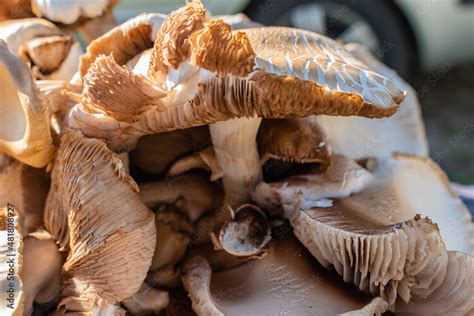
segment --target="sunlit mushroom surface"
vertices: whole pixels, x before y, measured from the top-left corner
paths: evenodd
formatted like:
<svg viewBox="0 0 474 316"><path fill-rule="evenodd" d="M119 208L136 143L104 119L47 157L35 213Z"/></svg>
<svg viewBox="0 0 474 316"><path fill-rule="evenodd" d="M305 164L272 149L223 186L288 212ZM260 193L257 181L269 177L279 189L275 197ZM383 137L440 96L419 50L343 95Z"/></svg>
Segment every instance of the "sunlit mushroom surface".
<svg viewBox="0 0 474 316"><path fill-rule="evenodd" d="M470 315L474 314L474 227L471 216L439 166L430 160L419 104L413 88L358 44L343 45L322 35L293 28L264 27L242 16L213 17L199 0L194 0L168 15L147 12L115 27L113 8L117 1L79 1L35 0L22 7L25 19L9 20L11 12L0 5L0 45L0 143L0 315L68 315L73 316L174 315L232 316L263 315ZM88 42L84 55L68 32L79 29Z"/></svg>

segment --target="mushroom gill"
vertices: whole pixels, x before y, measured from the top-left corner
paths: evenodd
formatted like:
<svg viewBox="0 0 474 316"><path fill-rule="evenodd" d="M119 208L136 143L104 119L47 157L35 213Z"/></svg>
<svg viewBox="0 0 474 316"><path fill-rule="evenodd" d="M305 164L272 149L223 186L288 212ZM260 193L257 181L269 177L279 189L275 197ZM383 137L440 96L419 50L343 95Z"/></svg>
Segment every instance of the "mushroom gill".
<svg viewBox="0 0 474 316"><path fill-rule="evenodd" d="M34 79L60 80L70 80L77 71L82 50L79 43L70 36L65 35L58 27L48 21L37 18L24 19L7 21L0 23L0 38L6 42L12 54L18 56L31 67Z"/></svg>
<svg viewBox="0 0 474 316"><path fill-rule="evenodd" d="M46 105L35 84L28 68L22 61L10 53L6 44L3 40L0 40L0 85L3 87L0 93L0 109L2 113L0 116L0 153L3 152L28 165L39 168L46 166L52 158L55 150L53 146L50 132L50 128Z"/></svg>
<svg viewBox="0 0 474 316"><path fill-rule="evenodd" d="M144 280L152 259L156 241L156 231L153 213L142 203L138 194L138 186L125 171L119 157L107 149L104 143L98 140L85 138L78 131L66 130L61 137L60 146L52 173L52 188L48 196L45 215L45 227L53 236L62 250L67 252L68 256L63 268L66 279L61 301L58 306L59 313L91 312L94 308L116 303L130 297L138 291Z"/></svg>
<svg viewBox="0 0 474 316"><path fill-rule="evenodd" d="M307 251L290 233L275 244L262 259L251 261L236 268L218 272L213 272L206 259L199 256L190 259L184 266L183 283L191 298L193 310L199 315L275 315L279 314L298 315L311 315L315 314L332 315L363 309L367 305L372 305L361 315L380 315L387 309L387 304L380 299L371 302L371 298L358 292L354 289L342 284L332 275L319 266Z"/></svg>

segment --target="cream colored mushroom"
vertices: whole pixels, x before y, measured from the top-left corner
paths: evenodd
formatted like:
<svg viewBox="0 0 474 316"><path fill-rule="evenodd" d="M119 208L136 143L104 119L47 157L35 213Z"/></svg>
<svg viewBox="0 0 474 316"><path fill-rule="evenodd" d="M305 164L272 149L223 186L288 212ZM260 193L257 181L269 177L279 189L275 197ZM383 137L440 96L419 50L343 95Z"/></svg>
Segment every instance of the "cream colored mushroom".
<svg viewBox="0 0 474 316"><path fill-rule="evenodd" d="M428 146L423 122L421 116L421 109L415 90L392 70L380 62L363 47L356 44L349 44L344 47L370 68L388 78L407 92L407 96L400 105L400 109L392 117L373 120L360 117L339 117L322 115L317 117L317 121L328 136L328 142L335 153L344 155L350 158L359 159L372 156L377 157L388 156L397 151L424 156L428 156Z"/></svg>
<svg viewBox="0 0 474 316"><path fill-rule="evenodd" d="M16 219L8 209L2 207L0 216L6 225L0 230L0 234L2 238L0 245L0 284L2 289L1 298L4 302L0 308L0 314L5 315L30 315L33 310L33 302L42 303L50 302L56 299L60 293L61 270L63 259L54 241L48 233L43 231L39 231L22 238L15 227Z"/></svg>
<svg viewBox="0 0 474 316"><path fill-rule="evenodd" d="M52 158L55 150L53 146L50 131L50 127L45 102L37 89L27 66L20 60L10 53L6 44L3 40L0 40L0 84L3 88L0 93L0 111L3 113L0 116L0 153L5 153L26 164L39 168L46 166Z"/></svg>
<svg viewBox="0 0 474 316"><path fill-rule="evenodd" d="M258 315L267 314L310 315L314 314L333 315L362 309L367 305L371 306L361 315L380 315L387 309L387 304L380 299L371 302L371 298L343 286L329 274L320 267L302 245L292 235L286 236L270 249L267 255L261 259L252 261L233 269L214 273L204 257L194 257L184 265L183 283L191 298L193 310L199 315Z"/></svg>
<svg viewBox="0 0 474 316"><path fill-rule="evenodd" d="M33 76L36 79L59 80L70 80L78 70L80 58L82 51L80 44L71 37L64 34L58 27L46 20L37 18L24 19L7 21L0 23L0 39L3 39L7 44L9 49L13 54L18 56L32 68Z"/></svg>
<svg viewBox="0 0 474 316"><path fill-rule="evenodd" d="M102 307L130 298L138 291L144 280L151 263L156 244L156 231L153 213L142 203L137 192L138 186L125 171L119 157L107 149L104 143L98 140L85 138L77 131L65 130L62 135L59 149L52 173L52 187L48 196L45 215L45 226L60 246L61 250L68 252L68 257L63 268L68 277L58 307L59 313L80 312L87 313L98 307Z"/></svg>
<svg viewBox="0 0 474 316"><path fill-rule="evenodd" d="M86 41L90 42L92 40L105 33L117 25L117 23L112 12L112 8L119 0L72 0L68 1L56 0L31 0L33 13L39 17L43 17L55 23L59 23L63 25L77 25Z"/></svg>

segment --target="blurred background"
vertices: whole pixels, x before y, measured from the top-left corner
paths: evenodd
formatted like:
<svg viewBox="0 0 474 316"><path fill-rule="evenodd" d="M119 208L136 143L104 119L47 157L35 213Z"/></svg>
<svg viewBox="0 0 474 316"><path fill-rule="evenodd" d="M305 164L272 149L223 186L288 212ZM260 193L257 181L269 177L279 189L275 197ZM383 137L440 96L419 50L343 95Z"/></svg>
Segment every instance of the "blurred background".
<svg viewBox="0 0 474 316"><path fill-rule="evenodd" d="M345 42L358 42L369 48L375 56L394 69L415 87L422 105L424 119L430 146L431 157L445 169L452 181L464 184L474 184L474 0L275 0L203 0L208 10L214 15L225 15L243 12L253 20L268 25L285 25L311 30ZM185 0L123 0L115 11L119 20L124 21L142 12L155 12L168 13L182 6Z"/></svg>

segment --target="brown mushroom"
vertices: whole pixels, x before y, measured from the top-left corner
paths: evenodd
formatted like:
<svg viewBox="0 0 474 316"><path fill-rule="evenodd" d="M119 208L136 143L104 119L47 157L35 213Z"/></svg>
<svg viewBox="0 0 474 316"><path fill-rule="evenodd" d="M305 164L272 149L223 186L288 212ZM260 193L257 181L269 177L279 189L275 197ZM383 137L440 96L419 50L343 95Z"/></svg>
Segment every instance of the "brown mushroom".
<svg viewBox="0 0 474 316"><path fill-rule="evenodd" d="M0 83L3 88L0 93L0 108L2 111L0 118L0 153L3 152L26 164L40 168L46 166L52 158L55 150L52 144L52 140L50 132L50 127L45 103L38 91L32 78L28 67L20 60L10 53L4 41L0 40Z"/></svg>
<svg viewBox="0 0 474 316"><path fill-rule="evenodd" d="M127 300L122 302L122 303L128 311L134 315L142 315L157 314L168 305L169 301L169 296L168 292L161 290L156 289L149 286L144 283L138 292L131 298Z"/></svg>
<svg viewBox="0 0 474 316"><path fill-rule="evenodd" d="M59 313L80 312L91 312L94 308L116 303L132 296L138 291L145 278L152 259L156 241L156 231L153 213L142 203L138 194L138 186L125 171L119 157L107 149L104 143L98 140L85 138L77 131L65 130L62 135L59 149L52 173L52 186L46 203L45 222L46 228L53 236L63 250L69 253L63 268L67 278L58 309ZM110 188L114 189L110 195Z"/></svg>
<svg viewBox="0 0 474 316"><path fill-rule="evenodd" d="M209 181L207 176L200 174L186 174L176 177L153 182L145 182L140 185L140 195L143 202L148 206L152 208L162 203L172 204L181 199L183 200L182 210L186 212L191 222L195 222L198 219L205 213L213 210L221 205L223 197L222 190L218 184Z"/></svg>
<svg viewBox="0 0 474 316"><path fill-rule="evenodd" d="M363 308L368 304L373 308L366 308L367 312L361 315L379 315L386 310L387 304L380 299L371 302L371 298L343 285L321 268L298 241L292 235L286 236L270 249L267 255L260 260L255 260L230 270L213 273L206 259L202 257L195 257L186 263L184 268L183 283L191 298L193 310L199 315L245 315L278 314L301 315L316 314L333 315Z"/></svg>

